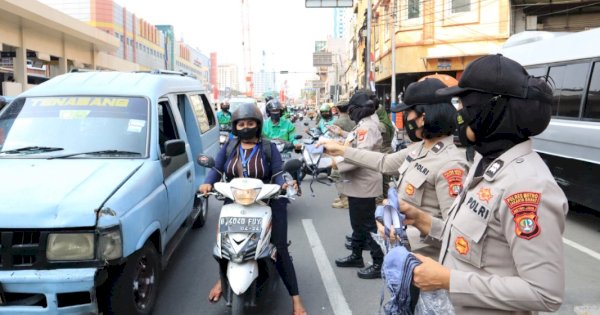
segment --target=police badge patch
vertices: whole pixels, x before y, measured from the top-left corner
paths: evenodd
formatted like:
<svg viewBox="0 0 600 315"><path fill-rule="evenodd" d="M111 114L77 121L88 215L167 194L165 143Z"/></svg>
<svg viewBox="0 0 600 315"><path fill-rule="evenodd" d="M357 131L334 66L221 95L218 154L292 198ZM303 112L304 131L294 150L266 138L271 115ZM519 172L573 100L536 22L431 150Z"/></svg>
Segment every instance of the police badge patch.
<svg viewBox="0 0 600 315"><path fill-rule="evenodd" d="M462 183L462 179L464 172L462 169L451 169L443 173L444 178L445 178L448 183L449 189L449 194L451 197L455 197L459 195L462 190L463 187Z"/></svg>
<svg viewBox="0 0 600 315"><path fill-rule="evenodd" d="M537 216L537 211L541 198L541 194L534 192L519 192L506 197L504 200L514 217L513 219L515 223L515 234L519 237L529 240L540 234L541 230L538 223Z"/></svg>

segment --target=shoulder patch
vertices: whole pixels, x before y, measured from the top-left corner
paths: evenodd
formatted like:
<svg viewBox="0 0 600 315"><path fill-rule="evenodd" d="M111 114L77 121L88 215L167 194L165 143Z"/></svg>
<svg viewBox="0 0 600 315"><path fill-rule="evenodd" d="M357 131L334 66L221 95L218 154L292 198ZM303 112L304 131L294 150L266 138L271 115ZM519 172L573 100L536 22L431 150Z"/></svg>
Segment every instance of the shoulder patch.
<svg viewBox="0 0 600 315"><path fill-rule="evenodd" d="M486 169L485 175L486 175L490 177L494 177L497 172L501 169L504 163L502 160L498 160L494 162Z"/></svg>
<svg viewBox="0 0 600 315"><path fill-rule="evenodd" d="M368 130L366 129L356 129L357 139L359 142L364 141L368 132Z"/></svg>
<svg viewBox="0 0 600 315"><path fill-rule="evenodd" d="M438 142L431 148L432 152L437 153L441 150L444 146L443 142Z"/></svg>
<svg viewBox="0 0 600 315"><path fill-rule="evenodd" d="M462 180L464 172L464 170L456 168L457 169L451 169L443 173L444 178L445 178L448 183L449 189L449 194L451 197L455 197L459 195L463 188L463 184Z"/></svg>
<svg viewBox="0 0 600 315"><path fill-rule="evenodd" d="M542 197L541 193L533 192L519 192L506 197L504 200L513 215L513 219L515 223L515 234L519 237L529 240L539 235L541 231L537 218L537 210Z"/></svg>

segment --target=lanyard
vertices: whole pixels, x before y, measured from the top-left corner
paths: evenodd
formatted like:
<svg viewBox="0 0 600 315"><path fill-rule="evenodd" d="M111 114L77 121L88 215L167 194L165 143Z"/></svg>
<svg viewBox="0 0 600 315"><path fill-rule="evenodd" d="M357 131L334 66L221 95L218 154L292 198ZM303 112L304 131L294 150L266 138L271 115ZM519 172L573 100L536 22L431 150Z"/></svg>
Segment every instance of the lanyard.
<svg viewBox="0 0 600 315"><path fill-rule="evenodd" d="M247 166L248 162L249 162L256 152L258 148L258 144L254 146L248 158L246 158L245 153L245 152L240 143L239 148L240 156L242 159L243 175L244 177L248 177Z"/></svg>

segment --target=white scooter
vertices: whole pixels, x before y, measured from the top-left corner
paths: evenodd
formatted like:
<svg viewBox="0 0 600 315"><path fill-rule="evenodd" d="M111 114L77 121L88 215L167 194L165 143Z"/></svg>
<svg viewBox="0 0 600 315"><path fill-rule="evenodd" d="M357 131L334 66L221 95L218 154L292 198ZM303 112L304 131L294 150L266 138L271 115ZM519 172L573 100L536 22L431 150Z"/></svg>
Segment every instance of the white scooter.
<svg viewBox="0 0 600 315"><path fill-rule="evenodd" d="M231 309L231 315L244 315L245 304L255 307L258 287L269 275L277 278L273 259L276 255L276 248L270 243L272 214L270 207L264 202L270 199L286 198L293 199L293 195L284 195L280 195L281 186L276 184L264 184L261 180L252 178L235 178L229 182L218 182L213 186L216 192L208 193L221 199L228 198L235 202L222 206L220 213L217 234L217 241L213 251L213 256L218 260L223 259L228 260L226 274L221 275L222 286L224 297ZM283 168L283 172L295 172L300 168L301 162L295 158L286 162ZM201 166L215 169L215 162L213 158L205 155L199 155L198 162Z"/></svg>

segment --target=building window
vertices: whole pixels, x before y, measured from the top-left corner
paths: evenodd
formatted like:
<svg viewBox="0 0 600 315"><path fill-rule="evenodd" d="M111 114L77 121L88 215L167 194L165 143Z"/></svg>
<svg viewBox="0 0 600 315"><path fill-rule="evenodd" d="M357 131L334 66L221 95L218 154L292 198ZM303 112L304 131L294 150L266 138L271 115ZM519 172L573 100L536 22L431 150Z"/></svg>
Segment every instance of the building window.
<svg viewBox="0 0 600 315"><path fill-rule="evenodd" d="M407 0L408 14L408 19L416 18L420 17L420 4L421 4L420 0ZM467 1L469 0L465 0Z"/></svg>
<svg viewBox="0 0 600 315"><path fill-rule="evenodd" d="M469 12L471 9L471 5L470 0L452 0L452 13L454 13Z"/></svg>

